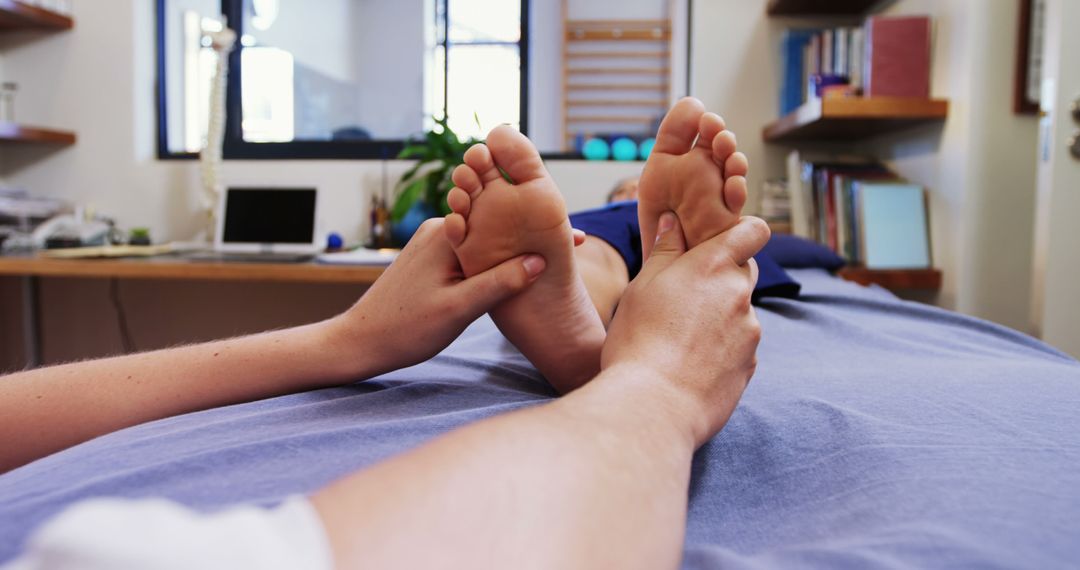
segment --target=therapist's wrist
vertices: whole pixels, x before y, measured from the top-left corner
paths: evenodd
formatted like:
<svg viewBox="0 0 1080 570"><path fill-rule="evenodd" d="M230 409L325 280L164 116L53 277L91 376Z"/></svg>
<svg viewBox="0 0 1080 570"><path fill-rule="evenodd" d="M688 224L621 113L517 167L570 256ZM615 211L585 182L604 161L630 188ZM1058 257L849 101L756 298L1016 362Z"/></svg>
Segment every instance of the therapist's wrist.
<svg viewBox="0 0 1080 570"><path fill-rule="evenodd" d="M711 437L708 415L702 402L692 394L680 388L677 379L669 372L645 362L629 359L606 364L602 372L591 382L579 391L600 402L606 402L605 408L618 410L626 419L648 426L651 431L664 433L666 441L683 441L695 448Z"/></svg>
<svg viewBox="0 0 1080 570"><path fill-rule="evenodd" d="M345 384L361 381L384 372L387 366L386 359L386 351L379 346L377 335L372 333L368 324L362 319L359 324L345 313L311 325L313 341L318 345L315 353L319 359L319 366L327 380L334 384Z"/></svg>

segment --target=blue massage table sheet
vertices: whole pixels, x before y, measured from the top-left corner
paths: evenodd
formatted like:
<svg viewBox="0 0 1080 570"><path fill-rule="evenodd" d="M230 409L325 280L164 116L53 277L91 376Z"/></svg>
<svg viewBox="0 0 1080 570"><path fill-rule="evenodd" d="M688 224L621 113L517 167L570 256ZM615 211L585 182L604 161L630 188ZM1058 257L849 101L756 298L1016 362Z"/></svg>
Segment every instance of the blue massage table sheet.
<svg viewBox="0 0 1080 570"><path fill-rule="evenodd" d="M1080 363L1029 337L979 320L896 299L885 291L846 283L819 270L792 270L804 287L801 300L765 299L758 308L763 330L758 371L726 428L697 453L693 469L684 568L906 567L1059 567L1080 565ZM485 317L473 325L453 346L427 363L355 385L276 398L157 421L105 436L0 476L0 563L17 555L32 529L71 503L90 497L166 497L206 511L241 502L271 505L292 494L307 493L343 475L413 447L464 424L549 400L554 395L536 372Z"/></svg>

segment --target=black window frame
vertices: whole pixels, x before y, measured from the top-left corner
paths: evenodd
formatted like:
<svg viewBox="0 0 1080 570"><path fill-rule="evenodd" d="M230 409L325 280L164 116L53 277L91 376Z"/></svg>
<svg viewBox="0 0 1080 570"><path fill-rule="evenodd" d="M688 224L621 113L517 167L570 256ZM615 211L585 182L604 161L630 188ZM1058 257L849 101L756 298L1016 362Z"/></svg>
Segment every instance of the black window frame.
<svg viewBox="0 0 1080 570"><path fill-rule="evenodd" d="M226 122L223 159L275 160L348 159L383 159L394 158L406 144L406 140L341 141L248 142L243 139L242 128L241 87L242 83L241 48L230 51L230 69L226 92ZM157 157L162 160L188 160L198 158L198 153L170 151L168 145L167 102L166 43L165 0L157 0L156 13ZM527 135L529 80L529 0L521 0L521 31L518 43L520 59L520 129ZM244 33L243 10L244 0L221 0L221 13L240 38ZM440 39L446 54L445 61L449 62L448 27L443 27L444 33ZM449 12L444 4L442 12L444 26L448 25Z"/></svg>

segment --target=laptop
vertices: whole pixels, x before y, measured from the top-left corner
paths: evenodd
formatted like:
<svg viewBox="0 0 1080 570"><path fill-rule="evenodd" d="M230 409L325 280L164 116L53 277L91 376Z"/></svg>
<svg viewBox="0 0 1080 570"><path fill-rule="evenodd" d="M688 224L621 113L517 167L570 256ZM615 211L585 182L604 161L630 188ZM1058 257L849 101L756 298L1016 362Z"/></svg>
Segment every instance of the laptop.
<svg viewBox="0 0 1080 570"><path fill-rule="evenodd" d="M319 237L316 230L317 189L313 188L244 187L227 189L221 198L213 251L192 253L187 256L190 260L203 261L300 262L309 260L320 250Z"/></svg>

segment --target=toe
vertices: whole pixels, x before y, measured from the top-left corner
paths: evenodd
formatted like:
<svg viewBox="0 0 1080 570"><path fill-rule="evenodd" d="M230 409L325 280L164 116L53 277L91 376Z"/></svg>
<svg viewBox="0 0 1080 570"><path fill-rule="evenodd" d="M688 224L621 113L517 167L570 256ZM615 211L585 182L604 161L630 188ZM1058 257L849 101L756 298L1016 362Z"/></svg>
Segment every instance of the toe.
<svg viewBox="0 0 1080 570"><path fill-rule="evenodd" d="M538 151L528 138L512 127L505 125L500 125L492 130L489 134L486 141L491 154L499 168L506 172L514 183L518 184L545 177L547 173Z"/></svg>
<svg viewBox="0 0 1080 570"><path fill-rule="evenodd" d="M716 136L725 130L725 124L722 118L714 113L708 112L702 115L699 124L697 146L711 151L713 142Z"/></svg>
<svg viewBox="0 0 1080 570"><path fill-rule="evenodd" d="M465 191L471 196L474 195L482 189L481 180L475 169L465 163L456 167L452 173L452 179L455 185Z"/></svg>
<svg viewBox="0 0 1080 570"><path fill-rule="evenodd" d="M698 135L702 116L705 112L703 102L691 97L685 97L676 103L663 119L657 134L653 152L672 154L683 154L689 151Z"/></svg>
<svg viewBox="0 0 1080 570"><path fill-rule="evenodd" d="M470 167L475 173L483 184L499 179L501 175L496 167L490 151L486 144L475 144L466 151L463 158L466 165Z"/></svg>
<svg viewBox="0 0 1080 570"><path fill-rule="evenodd" d="M747 198L747 184L744 176L731 176L725 180L723 191L723 197L725 205L730 212L739 215L745 205Z"/></svg>
<svg viewBox="0 0 1080 570"><path fill-rule="evenodd" d="M725 130L717 135L713 140L712 151L714 159L719 166L724 166L728 158L736 151L737 143L735 135L730 130Z"/></svg>
<svg viewBox="0 0 1080 570"><path fill-rule="evenodd" d="M445 235L451 246L456 248L462 244L467 234L467 225L465 219L462 215L455 213L445 216L444 229Z"/></svg>
<svg viewBox="0 0 1080 570"><path fill-rule="evenodd" d="M741 176L745 177L748 173L749 169L748 160L746 156L741 152L736 152L731 154L724 163L724 174L726 177L737 176Z"/></svg>
<svg viewBox="0 0 1080 570"><path fill-rule="evenodd" d="M447 195L447 202L452 212L456 213L467 219L471 208L471 199L468 192L459 187L453 187Z"/></svg>

